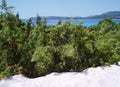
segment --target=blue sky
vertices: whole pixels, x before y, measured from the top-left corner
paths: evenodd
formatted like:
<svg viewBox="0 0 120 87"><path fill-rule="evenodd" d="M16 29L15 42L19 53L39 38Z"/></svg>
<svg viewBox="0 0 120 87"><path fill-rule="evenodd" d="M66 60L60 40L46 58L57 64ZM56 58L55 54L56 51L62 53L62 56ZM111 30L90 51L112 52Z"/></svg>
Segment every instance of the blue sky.
<svg viewBox="0 0 120 87"><path fill-rule="evenodd" d="M99 14L109 11L119 11L120 9L120 0L7 0L7 4L10 5L14 6L16 8L15 11L15 12L19 12L21 18L26 18L33 17L37 15L38 12L40 16L81 16L85 17L86 16Z"/></svg>

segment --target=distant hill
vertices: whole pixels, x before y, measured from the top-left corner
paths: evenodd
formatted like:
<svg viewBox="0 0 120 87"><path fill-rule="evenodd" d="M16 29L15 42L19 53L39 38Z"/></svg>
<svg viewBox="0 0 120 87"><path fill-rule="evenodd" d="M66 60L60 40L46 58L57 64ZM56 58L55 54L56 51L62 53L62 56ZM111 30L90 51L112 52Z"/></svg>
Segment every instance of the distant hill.
<svg viewBox="0 0 120 87"><path fill-rule="evenodd" d="M78 17L80 16L76 17L63 16L49 16L45 17L41 17L41 18L52 19L62 19L60 18L67 19L73 18L76 19L82 19L84 17ZM36 19L36 17L33 17L33 19Z"/></svg>
<svg viewBox="0 0 120 87"><path fill-rule="evenodd" d="M83 17L69 17L57 16L49 16L45 18L50 19L61 19L59 18L68 19L72 18L77 19L81 19Z"/></svg>
<svg viewBox="0 0 120 87"><path fill-rule="evenodd" d="M120 11L109 11L111 12L107 12L100 15L97 15L85 17L85 18L90 19L103 19L107 18L116 19L120 19Z"/></svg>
<svg viewBox="0 0 120 87"><path fill-rule="evenodd" d="M78 19L103 19L107 18L116 19L120 19L120 11L109 11L111 12L107 12L100 15L96 15L85 17L81 17L79 16L75 17L71 17L67 16L69 17L59 16L47 16L46 19L49 20L55 20L53 19L57 20L61 18L66 19L71 19L69 18ZM32 20L35 24L36 18L37 17L34 17L33 16ZM21 19L25 22L29 19ZM41 17L42 19L46 17Z"/></svg>
<svg viewBox="0 0 120 87"><path fill-rule="evenodd" d="M45 18L49 19L58 19L62 18L67 19L71 18L78 19L103 19L107 18L116 19L120 19L120 11L109 11L111 12L107 12L99 15L90 16L86 17L79 17L81 16L75 17L69 17L55 16L49 16Z"/></svg>

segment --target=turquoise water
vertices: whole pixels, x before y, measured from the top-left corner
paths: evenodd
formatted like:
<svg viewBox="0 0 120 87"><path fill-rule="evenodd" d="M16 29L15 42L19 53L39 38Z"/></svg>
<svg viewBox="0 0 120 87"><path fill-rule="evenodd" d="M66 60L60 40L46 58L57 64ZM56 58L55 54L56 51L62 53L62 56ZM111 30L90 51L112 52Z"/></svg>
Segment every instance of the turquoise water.
<svg viewBox="0 0 120 87"><path fill-rule="evenodd" d="M84 26L89 26L93 25L98 24L98 22L102 19L73 19L72 21L71 19L71 24L78 23L82 21ZM56 25L58 21L58 19L48 19L46 20L48 25ZM113 19L114 22L119 23L120 23L120 19ZM35 24L36 22L35 18L33 21L32 19L32 23ZM67 20L65 19L61 21L63 22L61 23L63 23ZM28 21L26 20L26 19L22 21L24 22Z"/></svg>
<svg viewBox="0 0 120 87"><path fill-rule="evenodd" d="M88 26L98 24L98 22L102 19L75 19L71 20L71 22L72 24L81 22L82 21L84 26ZM52 24L53 25L57 24L58 20L56 19L57 20L53 19L55 20L50 19L52 20L47 20L47 24ZM114 22L119 23L120 23L120 20L118 19L113 19ZM66 21L64 20L61 22L64 23Z"/></svg>

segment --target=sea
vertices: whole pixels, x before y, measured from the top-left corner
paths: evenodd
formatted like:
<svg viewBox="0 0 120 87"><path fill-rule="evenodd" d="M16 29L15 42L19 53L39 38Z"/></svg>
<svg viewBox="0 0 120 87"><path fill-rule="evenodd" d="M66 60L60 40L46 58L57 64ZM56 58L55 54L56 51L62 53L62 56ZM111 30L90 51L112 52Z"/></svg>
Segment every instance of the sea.
<svg viewBox="0 0 120 87"><path fill-rule="evenodd" d="M89 26L98 24L100 20L103 20L101 19L73 19L69 20L72 21L69 23L73 24L82 22L82 25L85 26ZM46 22L47 25L56 25L59 19L47 19ZM120 23L120 19L112 19L114 22L119 23ZM62 24L66 22L64 21L67 21L67 19L63 19L62 22ZM32 23L35 24L36 22L36 20L32 20ZM28 20L23 20L25 22Z"/></svg>
<svg viewBox="0 0 120 87"><path fill-rule="evenodd" d="M98 24L99 21L103 19L73 19L72 21L71 19L71 24L73 24L77 23L82 22L83 25L85 26L89 26ZM47 20L47 24L53 24L53 25L57 24L58 20ZM119 23L120 23L120 19L113 19L114 22ZM63 23L67 20L63 20L62 23Z"/></svg>

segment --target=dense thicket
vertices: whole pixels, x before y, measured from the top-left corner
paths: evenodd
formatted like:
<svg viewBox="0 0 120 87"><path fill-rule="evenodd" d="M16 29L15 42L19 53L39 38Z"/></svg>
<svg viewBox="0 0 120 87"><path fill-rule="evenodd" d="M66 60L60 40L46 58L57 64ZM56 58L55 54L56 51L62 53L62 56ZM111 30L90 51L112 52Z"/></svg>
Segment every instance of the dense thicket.
<svg viewBox="0 0 120 87"><path fill-rule="evenodd" d="M21 73L29 77L35 77L47 74L53 72L62 72L77 71L81 71L89 67L94 67L104 65L108 65L119 62L120 60L120 24L114 22L110 19L105 19L100 21L97 25L89 26L86 27L82 25L82 23L71 24L69 20L62 24L61 20L60 19L56 25L47 25L46 23L46 19L42 20L40 19L42 18L37 17L37 23L36 25L32 24L31 19L24 23L19 18L19 14L15 15L11 12L11 7L7 7L6 3L5 2L1 5L0 20L0 78L2 78L16 74Z"/></svg>

